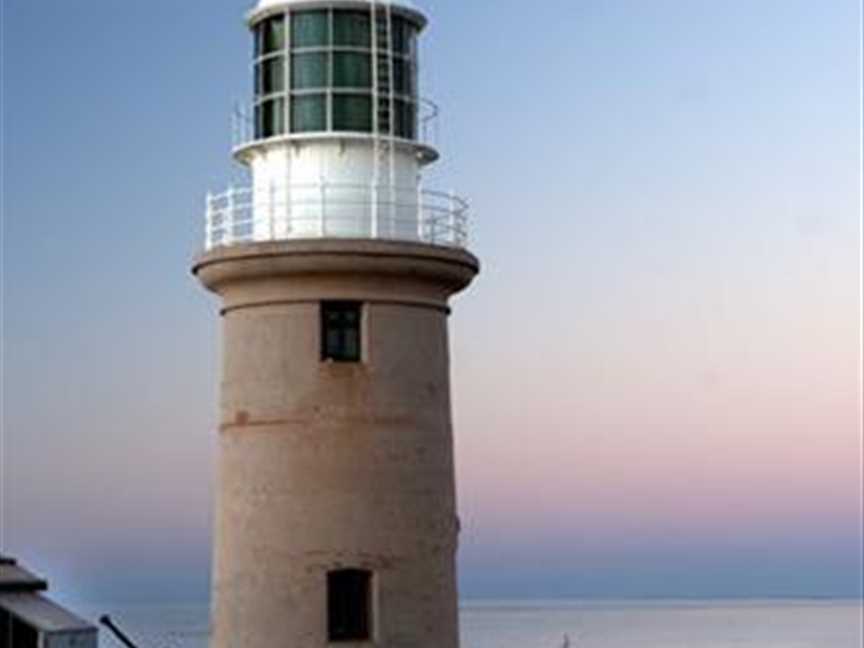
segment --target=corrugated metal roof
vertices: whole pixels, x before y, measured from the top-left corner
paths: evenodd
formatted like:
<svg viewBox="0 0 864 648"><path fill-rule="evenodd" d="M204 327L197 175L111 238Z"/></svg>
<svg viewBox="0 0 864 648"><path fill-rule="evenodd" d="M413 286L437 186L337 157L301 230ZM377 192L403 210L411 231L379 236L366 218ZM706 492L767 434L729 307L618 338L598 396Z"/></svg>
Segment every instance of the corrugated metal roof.
<svg viewBox="0 0 864 648"><path fill-rule="evenodd" d="M6 592L37 591L41 591L47 589L47 582L20 566L10 559L6 559L4 562L0 563L0 593Z"/></svg>
<svg viewBox="0 0 864 648"><path fill-rule="evenodd" d="M96 630L95 626L76 616L42 596L38 594L28 593L6 593L0 595L0 608L4 609L41 632L47 633Z"/></svg>

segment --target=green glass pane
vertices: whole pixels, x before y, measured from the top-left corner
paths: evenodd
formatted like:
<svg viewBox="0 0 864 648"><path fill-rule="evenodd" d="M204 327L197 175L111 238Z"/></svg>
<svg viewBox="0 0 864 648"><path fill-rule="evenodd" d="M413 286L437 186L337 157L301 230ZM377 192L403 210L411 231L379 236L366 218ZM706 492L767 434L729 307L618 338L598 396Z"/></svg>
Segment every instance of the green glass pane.
<svg viewBox="0 0 864 648"><path fill-rule="evenodd" d="M414 40L416 37L416 29L413 24L401 17L394 17L392 26L393 40L393 50L398 53L405 54L411 54L413 51Z"/></svg>
<svg viewBox="0 0 864 648"><path fill-rule="evenodd" d="M284 16L279 15L266 20L259 26L258 47L260 56L269 53L279 51L285 48L285 25Z"/></svg>
<svg viewBox="0 0 864 648"><path fill-rule="evenodd" d="M342 339L341 331L337 328L331 328L326 331L326 347L325 356L331 358L340 355L341 349L341 337Z"/></svg>
<svg viewBox="0 0 864 648"><path fill-rule="evenodd" d="M333 83L335 87L348 88L371 88L372 82L371 57L365 54L356 53L336 52L334 56L334 74Z"/></svg>
<svg viewBox="0 0 864 648"><path fill-rule="evenodd" d="M328 73L327 68L328 54L321 52L301 54L292 54L292 89L325 88L328 84Z"/></svg>
<svg viewBox="0 0 864 648"><path fill-rule="evenodd" d="M333 130L338 131L372 132L372 98L367 95L334 95L333 100Z"/></svg>
<svg viewBox="0 0 864 648"><path fill-rule="evenodd" d="M279 56L274 58L267 59L260 64L259 83L259 94L266 95L281 92L285 90L285 76L284 57Z"/></svg>
<svg viewBox="0 0 864 648"><path fill-rule="evenodd" d="M370 33L370 16L368 12L350 11L344 11L336 10L334 14L333 35L334 45L341 46L371 47Z"/></svg>
<svg viewBox="0 0 864 648"><path fill-rule="evenodd" d="M409 139L415 139L416 133L416 108L413 103L397 100L395 103L395 111L396 115L395 132L398 137Z"/></svg>
<svg viewBox="0 0 864 648"><path fill-rule="evenodd" d="M284 99L278 99L266 101L256 107L256 138L266 138L280 135L285 133L285 104Z"/></svg>
<svg viewBox="0 0 864 648"><path fill-rule="evenodd" d="M326 131L326 103L324 95L306 95L304 96L295 96L292 100L292 132L301 132L322 131Z"/></svg>
<svg viewBox="0 0 864 648"><path fill-rule="evenodd" d="M355 361L359 360L360 352L358 331L353 329L345 330L344 337L344 354L343 359L346 361ZM355 597L353 600L357 600Z"/></svg>
<svg viewBox="0 0 864 648"><path fill-rule="evenodd" d="M292 30L292 48L325 46L329 45L329 15L327 11L304 11L293 13L291 18Z"/></svg>
<svg viewBox="0 0 864 648"><path fill-rule="evenodd" d="M396 93L408 95L413 95L414 91L413 84L413 65L408 61L400 58L394 57L393 62L393 66L394 82L393 86Z"/></svg>
<svg viewBox="0 0 864 648"><path fill-rule="evenodd" d="M254 30L254 54L256 58L260 56L262 52L263 46L263 24L258 24Z"/></svg>
<svg viewBox="0 0 864 648"><path fill-rule="evenodd" d="M417 59L417 44L418 30L414 24L408 23L406 25L405 32L406 46L405 53L413 59Z"/></svg>

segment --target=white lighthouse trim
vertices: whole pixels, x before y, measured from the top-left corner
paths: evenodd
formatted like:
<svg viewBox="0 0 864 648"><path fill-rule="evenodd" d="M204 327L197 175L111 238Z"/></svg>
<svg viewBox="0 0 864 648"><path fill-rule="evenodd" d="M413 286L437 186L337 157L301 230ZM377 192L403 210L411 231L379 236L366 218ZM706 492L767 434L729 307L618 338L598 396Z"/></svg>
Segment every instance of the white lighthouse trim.
<svg viewBox="0 0 864 648"><path fill-rule="evenodd" d="M206 197L206 250L245 243L319 238L364 239L418 242L460 248L467 246L467 201L452 194L424 189L420 171L439 157L433 141L437 130L438 107L418 95L416 37L426 24L426 17L410 2L385 0L262 0L248 16L250 27L255 30L271 21L281 25L284 34L282 44L274 49L256 50L255 69L261 75L263 62L280 56L284 61L284 88L273 88L264 95L256 83L256 106L279 99L286 115L283 127L269 130L256 123L256 110L236 109L233 115L233 152L235 160L249 169L252 183ZM368 55L371 79L370 90L334 85L332 59L327 55L328 82L322 87L294 90L291 82L293 55L302 56L307 49L316 52L357 51ZM371 98L371 132L334 129L333 97L358 92ZM291 118L294 98L310 93L325 95L326 124L319 130L295 132ZM369 47L332 43L335 15L346 10L368 14ZM330 33L325 43L295 47L291 34L295 16L318 10L326 11ZM394 58L407 64L397 85ZM397 112L397 103L411 107L410 117ZM412 25L411 36L404 36L403 25ZM400 25L398 34L393 30L397 19Z"/></svg>

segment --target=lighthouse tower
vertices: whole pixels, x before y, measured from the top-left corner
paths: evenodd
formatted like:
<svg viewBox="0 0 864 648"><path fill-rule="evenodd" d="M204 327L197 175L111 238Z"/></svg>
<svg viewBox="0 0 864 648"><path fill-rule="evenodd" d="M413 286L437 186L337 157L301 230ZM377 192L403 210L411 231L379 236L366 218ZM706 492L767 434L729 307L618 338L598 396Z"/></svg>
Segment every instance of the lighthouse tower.
<svg viewBox="0 0 864 648"><path fill-rule="evenodd" d="M428 190L421 182L421 170L439 157L427 138L437 111L419 96L418 39L428 21L408 0L262 0L247 16L254 39L254 98L250 108L236 113L234 158L249 170L249 184L207 196L205 250L192 269L204 286L221 297L223 329L219 470L215 531L212 647L217 648L319 648L333 644L390 648L457 648L458 636L455 558L459 525L455 500L447 322L450 297L467 287L479 270L478 260L466 250L466 203L455 195Z"/></svg>

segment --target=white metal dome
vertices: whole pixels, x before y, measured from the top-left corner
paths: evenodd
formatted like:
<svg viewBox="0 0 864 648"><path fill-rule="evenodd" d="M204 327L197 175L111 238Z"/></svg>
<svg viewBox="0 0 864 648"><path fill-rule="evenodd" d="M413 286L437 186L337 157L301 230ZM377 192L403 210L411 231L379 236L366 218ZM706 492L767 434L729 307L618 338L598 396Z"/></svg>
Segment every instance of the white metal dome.
<svg viewBox="0 0 864 648"><path fill-rule="evenodd" d="M315 0L259 0L255 8L257 10L264 9L276 6L285 6L297 4L307 4ZM382 4L390 4L394 6L399 6L416 11L421 10L410 0L376 0ZM352 2L356 2L368 4L372 4L375 0L352 0Z"/></svg>
<svg viewBox="0 0 864 648"><path fill-rule="evenodd" d="M278 5L283 5L300 4L312 1L310 0L260 0L257 4L256 8L261 9ZM389 4L401 6L418 12L420 8L410 0L377 0L382 4ZM355 2L363 2L371 5L374 0L352 0Z"/></svg>
<svg viewBox="0 0 864 648"><path fill-rule="evenodd" d="M317 5L329 5L338 4L350 6L355 5L370 5L376 2L381 5L389 5L396 10L402 10L406 13L412 14L425 23L425 17L421 9L411 0L287 0L259 0L250 13L253 16L270 13L274 10L299 6L313 7Z"/></svg>

